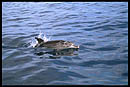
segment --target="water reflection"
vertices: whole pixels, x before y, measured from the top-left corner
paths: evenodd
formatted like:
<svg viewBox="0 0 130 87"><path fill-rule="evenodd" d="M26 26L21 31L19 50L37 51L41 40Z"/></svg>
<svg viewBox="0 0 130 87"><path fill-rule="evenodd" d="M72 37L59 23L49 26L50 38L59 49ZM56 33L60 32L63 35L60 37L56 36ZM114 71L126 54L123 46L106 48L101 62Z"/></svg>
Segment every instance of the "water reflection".
<svg viewBox="0 0 130 87"><path fill-rule="evenodd" d="M56 50L56 49L49 51L40 51L33 54L40 56L43 55L48 54L53 55L48 58L54 58L52 59L57 58L58 58L62 56L72 56L77 55L79 54L74 52L78 51L78 49L70 48L68 49Z"/></svg>

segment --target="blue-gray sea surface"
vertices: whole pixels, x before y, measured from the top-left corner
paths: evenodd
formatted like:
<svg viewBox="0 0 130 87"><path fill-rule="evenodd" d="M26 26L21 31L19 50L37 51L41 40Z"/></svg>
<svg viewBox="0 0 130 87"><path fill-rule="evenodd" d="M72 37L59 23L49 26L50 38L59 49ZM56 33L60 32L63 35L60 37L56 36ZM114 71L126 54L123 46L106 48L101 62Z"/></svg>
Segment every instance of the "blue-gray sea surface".
<svg viewBox="0 0 130 87"><path fill-rule="evenodd" d="M56 3L48 2L3 2L2 5L2 84L5 85L56 85L82 85L128 85L128 2L54 2ZM69 50L57 53L51 51L47 53L45 49L35 48L29 47L31 40L38 35L40 31L44 33L49 37L51 36L51 40L65 40L70 41L80 46L79 50L75 51Z"/></svg>

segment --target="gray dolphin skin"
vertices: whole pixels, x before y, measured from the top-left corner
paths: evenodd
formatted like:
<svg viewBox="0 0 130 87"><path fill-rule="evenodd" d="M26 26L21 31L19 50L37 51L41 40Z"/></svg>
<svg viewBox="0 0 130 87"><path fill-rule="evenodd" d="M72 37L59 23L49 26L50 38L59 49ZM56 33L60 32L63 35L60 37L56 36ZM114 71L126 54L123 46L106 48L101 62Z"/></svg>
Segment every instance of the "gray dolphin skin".
<svg viewBox="0 0 130 87"><path fill-rule="evenodd" d="M45 47L55 49L61 49L70 48L74 48L78 49L80 47L75 45L71 42L69 41L60 40L56 40L44 42L44 40L40 38L36 37L34 38L38 41L38 45L37 43L35 47Z"/></svg>

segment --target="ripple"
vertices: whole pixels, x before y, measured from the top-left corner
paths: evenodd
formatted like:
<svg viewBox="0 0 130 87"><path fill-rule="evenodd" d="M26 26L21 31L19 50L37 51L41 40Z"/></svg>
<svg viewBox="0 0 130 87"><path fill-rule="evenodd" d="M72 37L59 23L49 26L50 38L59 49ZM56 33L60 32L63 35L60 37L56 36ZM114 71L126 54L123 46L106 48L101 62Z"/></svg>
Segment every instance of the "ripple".
<svg viewBox="0 0 130 87"><path fill-rule="evenodd" d="M27 18L18 18L8 19L5 21L18 21L23 20L30 19L30 17L25 17Z"/></svg>
<svg viewBox="0 0 130 87"><path fill-rule="evenodd" d="M116 49L121 48L119 47L107 46L103 47L102 47L94 49L92 50L99 51L107 51L118 50Z"/></svg>
<svg viewBox="0 0 130 87"><path fill-rule="evenodd" d="M108 65L112 65L123 64L127 64L129 62L126 60L100 60L94 61L95 60L91 61L88 61L80 63L78 65L86 67L93 67L91 66L101 64Z"/></svg>
<svg viewBox="0 0 130 87"><path fill-rule="evenodd" d="M68 71L64 72L67 74L69 74L69 76L77 77L82 78L87 78L87 77L74 72Z"/></svg>
<svg viewBox="0 0 130 87"><path fill-rule="evenodd" d="M67 26L71 25L72 27L72 25L81 24L85 24L89 22L66 22L68 23L65 22L63 23L58 24L58 23L52 26L54 27L63 26Z"/></svg>
<svg viewBox="0 0 130 87"><path fill-rule="evenodd" d="M82 32L70 32L66 33L59 33L52 36L69 36L67 35L71 36L70 35L80 34Z"/></svg>
<svg viewBox="0 0 130 87"><path fill-rule="evenodd" d="M7 26L3 26L3 28L8 28L13 27L13 28L17 27L21 27L21 25L9 25Z"/></svg>
<svg viewBox="0 0 130 87"><path fill-rule="evenodd" d="M38 14L41 14L50 13L54 11L43 11Z"/></svg>
<svg viewBox="0 0 130 87"><path fill-rule="evenodd" d="M88 45L89 46L93 46L97 45L93 42L89 42L81 44L86 46Z"/></svg>
<svg viewBox="0 0 130 87"><path fill-rule="evenodd" d="M36 27L41 26L41 24L33 23L28 23L27 26L30 27Z"/></svg>
<svg viewBox="0 0 130 87"><path fill-rule="evenodd" d="M56 60L52 62L55 64L60 65L67 65L65 66L70 65L68 66L72 65L71 66L75 64L71 62L67 62L59 60Z"/></svg>

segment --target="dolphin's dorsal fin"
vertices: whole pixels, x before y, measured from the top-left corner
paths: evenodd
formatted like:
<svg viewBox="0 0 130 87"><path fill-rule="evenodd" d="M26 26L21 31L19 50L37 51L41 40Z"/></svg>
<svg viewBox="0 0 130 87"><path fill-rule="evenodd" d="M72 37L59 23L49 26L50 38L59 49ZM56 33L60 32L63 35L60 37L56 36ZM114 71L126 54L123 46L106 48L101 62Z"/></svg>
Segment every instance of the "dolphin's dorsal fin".
<svg viewBox="0 0 130 87"><path fill-rule="evenodd" d="M44 40L40 38L36 37L35 38L38 42L39 44L43 42L44 42Z"/></svg>

